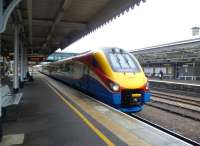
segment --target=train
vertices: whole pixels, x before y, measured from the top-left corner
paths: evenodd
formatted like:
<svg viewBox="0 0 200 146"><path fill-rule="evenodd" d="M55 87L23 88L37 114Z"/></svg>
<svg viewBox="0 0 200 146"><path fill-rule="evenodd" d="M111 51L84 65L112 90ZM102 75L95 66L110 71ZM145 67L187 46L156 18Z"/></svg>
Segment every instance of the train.
<svg viewBox="0 0 200 146"><path fill-rule="evenodd" d="M41 72L49 76L61 81L86 93L90 95L96 99L117 109L123 112L129 113L130 112L137 112L142 110L144 104L150 101L151 94L149 91L148 80L143 71L139 63L135 57L127 51L120 48L104 48L91 51L82 54L58 61L42 65L42 69Z"/></svg>

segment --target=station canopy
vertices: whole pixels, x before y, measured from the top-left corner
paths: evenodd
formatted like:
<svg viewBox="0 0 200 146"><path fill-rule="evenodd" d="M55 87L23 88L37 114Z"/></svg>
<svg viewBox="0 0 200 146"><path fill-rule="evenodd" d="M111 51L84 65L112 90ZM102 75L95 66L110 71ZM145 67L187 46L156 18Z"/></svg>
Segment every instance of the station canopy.
<svg viewBox="0 0 200 146"><path fill-rule="evenodd" d="M138 59L142 64L165 63L190 62L200 62L200 38L194 38L196 39L192 39L181 41L165 44L151 47L139 49L131 52L138 58Z"/></svg>
<svg viewBox="0 0 200 146"><path fill-rule="evenodd" d="M75 41L95 30L99 27L111 21L120 15L132 8L133 9L135 5L139 5L143 0L22 0L19 4L15 9L8 21L7 27L5 32L1 34L2 41L4 52L11 54L13 53L14 39L14 25L16 22L20 23L23 31L24 45L28 50L29 56L47 56L52 53L57 49L60 48L62 49L68 46ZM7 4L13 0L5 0Z"/></svg>

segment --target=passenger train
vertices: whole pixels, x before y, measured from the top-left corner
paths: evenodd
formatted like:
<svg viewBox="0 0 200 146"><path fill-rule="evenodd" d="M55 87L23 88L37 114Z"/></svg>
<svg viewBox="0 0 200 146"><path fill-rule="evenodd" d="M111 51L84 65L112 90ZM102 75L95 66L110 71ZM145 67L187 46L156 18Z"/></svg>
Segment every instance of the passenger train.
<svg viewBox="0 0 200 146"><path fill-rule="evenodd" d="M126 51L119 48L105 48L94 51L91 51L86 53L69 58L55 62L46 64L42 66L42 72L47 75L57 79L83 91L88 93L98 100L99 100L111 106L124 112L137 112L141 110L144 104L150 100L151 95L149 91L147 79L140 65L134 56Z"/></svg>

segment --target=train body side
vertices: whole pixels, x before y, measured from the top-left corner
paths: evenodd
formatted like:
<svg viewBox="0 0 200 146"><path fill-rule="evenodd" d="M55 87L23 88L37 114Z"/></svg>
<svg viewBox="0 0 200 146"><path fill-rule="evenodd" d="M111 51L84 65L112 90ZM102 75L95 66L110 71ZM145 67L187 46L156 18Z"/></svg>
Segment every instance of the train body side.
<svg viewBox="0 0 200 146"><path fill-rule="evenodd" d="M150 97L150 93L148 92L147 85L147 80L143 72L131 73L117 72L113 72L108 60L102 51L97 52L88 54L63 61L51 63L43 67L43 72L46 74L64 82L81 90L90 94L95 98L120 110L124 112L136 112L142 110L143 104L149 101ZM113 91L111 87L115 84L121 88L117 91Z"/></svg>

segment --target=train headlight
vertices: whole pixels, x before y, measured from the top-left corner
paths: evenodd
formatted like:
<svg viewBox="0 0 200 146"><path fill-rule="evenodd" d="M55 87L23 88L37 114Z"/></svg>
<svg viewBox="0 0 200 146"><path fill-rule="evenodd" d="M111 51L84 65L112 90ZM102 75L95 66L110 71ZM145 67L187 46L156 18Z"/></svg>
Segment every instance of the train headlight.
<svg viewBox="0 0 200 146"><path fill-rule="evenodd" d="M119 85L118 85L114 83L110 83L110 86L113 91L115 91L115 92L120 90L120 89Z"/></svg>
<svg viewBox="0 0 200 146"><path fill-rule="evenodd" d="M149 89L149 82L147 82L145 86L145 91L148 91Z"/></svg>

